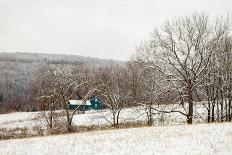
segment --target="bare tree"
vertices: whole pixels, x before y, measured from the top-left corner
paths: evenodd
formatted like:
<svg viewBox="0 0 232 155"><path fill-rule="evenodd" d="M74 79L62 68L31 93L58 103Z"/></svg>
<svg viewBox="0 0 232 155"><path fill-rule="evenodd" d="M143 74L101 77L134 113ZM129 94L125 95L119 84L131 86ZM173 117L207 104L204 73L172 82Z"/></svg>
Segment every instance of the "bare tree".
<svg viewBox="0 0 232 155"><path fill-rule="evenodd" d="M128 81L127 83L128 78L128 74L126 69L125 68L121 68L117 66L117 67L106 68L99 71L98 75L97 75L99 80L102 85L100 89L101 94L100 97L110 110L110 111L112 115L112 120L109 120L106 118L108 122L112 124L112 126L117 127L118 127L119 123L120 113L122 109L126 106L131 98L131 92L128 88Z"/></svg>
<svg viewBox="0 0 232 155"><path fill-rule="evenodd" d="M49 84L51 84L44 87L41 96L37 98L44 102L46 101L49 105L49 107L48 105L50 111L49 115L50 119L53 115L53 111L55 107L60 107L60 109L64 109L65 112L66 122L65 126L68 132L72 132L72 121L74 116L76 112L81 106L85 104L86 100L89 99L96 89L96 88L92 87L92 82L88 77L85 66L80 66L58 65L50 65L46 73L47 78L44 82ZM76 98L80 93L82 96L82 104L78 106L75 110L70 110L69 105L69 100ZM51 125L51 120L49 124Z"/></svg>
<svg viewBox="0 0 232 155"><path fill-rule="evenodd" d="M34 94L36 97L38 104L37 102L40 111L45 119L47 124L50 129L53 129L54 122L56 111L58 108L58 102L56 94L54 92L54 84L55 84L51 76L55 69L48 65L44 67L38 72L36 80L31 85L32 89L30 90L32 91L31 94Z"/></svg>

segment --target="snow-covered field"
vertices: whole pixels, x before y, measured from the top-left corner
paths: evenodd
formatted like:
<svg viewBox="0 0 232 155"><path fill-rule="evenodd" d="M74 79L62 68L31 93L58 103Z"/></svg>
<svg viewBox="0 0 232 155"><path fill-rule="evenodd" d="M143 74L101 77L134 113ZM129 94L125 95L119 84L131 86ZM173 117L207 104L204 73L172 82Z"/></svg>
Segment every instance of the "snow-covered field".
<svg viewBox="0 0 232 155"><path fill-rule="evenodd" d="M167 126L155 127L137 128L101 131L53 136L32 138L0 141L0 154L26 154L30 155L43 154L83 154L88 155L97 154L106 155L113 154L117 155L122 154L139 154L137 155L146 154L144 155L155 154L196 154L208 155L217 154L226 154L230 155L232 151L232 123L216 123L214 124L182 125L176 126Z"/></svg>
<svg viewBox="0 0 232 155"><path fill-rule="evenodd" d="M31 129L35 126L46 126L45 119L42 118L44 117L38 117L39 113L40 112L18 112L14 113L6 114L1 114L0 117L0 129L3 128L11 129L12 128L22 128L27 127L25 128ZM109 110L105 109L106 110L94 111L88 111L84 114L78 114L74 116L73 123L74 124L78 126L91 126L96 125L94 126L103 125L110 125L108 121L106 120L110 120L112 115L111 114ZM120 115L120 122L123 123L129 122L146 121L146 115L141 107L132 107L134 108L129 108L123 109ZM154 115L154 124L157 125L169 125L182 124L186 123L186 117L178 113L170 113L172 114ZM197 122L203 122L202 118L197 118L196 114L195 117L194 121ZM200 108L198 108L198 112L203 110Z"/></svg>
<svg viewBox="0 0 232 155"><path fill-rule="evenodd" d="M32 127L44 121L40 119L38 120L33 119L40 113L36 112L14 112L16 113L5 114L1 114L0 117L0 128L12 128L19 127L17 128L29 127L27 128Z"/></svg>
<svg viewBox="0 0 232 155"><path fill-rule="evenodd" d="M191 125L182 125L186 123L186 118L178 113L170 113L172 114L154 115L154 123L156 127L145 128L138 128L98 131L93 131L85 133L69 134L63 135L42 137L22 139L12 140L4 140L0 141L0 154L63 154L124 154L231 154L232 150L232 124L230 123L201 124ZM22 128L26 127L29 131L33 132L33 127L36 126L43 127L46 125L43 117L39 117L39 112L16 112L18 113L4 114L0 115L0 129L4 129L0 133L7 132L7 129ZM106 119L110 120L111 116L110 111L106 109L101 111L88 111L84 114L76 114L72 123L79 126L93 126L110 125ZM146 115L141 107L134 107L132 108L123 109L120 116L120 122L124 123L131 122L146 121ZM194 109L204 118L206 117L204 108L200 108ZM204 121L195 114L194 119L195 123ZM161 126L163 125L170 125L168 126Z"/></svg>

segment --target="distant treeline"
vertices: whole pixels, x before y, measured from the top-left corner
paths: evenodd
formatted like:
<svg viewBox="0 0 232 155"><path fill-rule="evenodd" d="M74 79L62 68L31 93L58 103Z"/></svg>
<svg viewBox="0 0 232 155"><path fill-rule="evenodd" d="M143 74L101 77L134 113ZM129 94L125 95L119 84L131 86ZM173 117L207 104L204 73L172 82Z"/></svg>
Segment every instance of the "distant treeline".
<svg viewBox="0 0 232 155"><path fill-rule="evenodd" d="M0 108L0 112L5 112L14 109L18 105L24 105L33 104L29 102L30 90L30 85L31 81L35 78L35 73L45 66L50 64L59 65L65 64L73 66L84 65L88 66L91 68L96 68L116 64L124 65L125 62L116 61L103 59L86 57L73 55L46 54L32 53L0 53Z"/></svg>

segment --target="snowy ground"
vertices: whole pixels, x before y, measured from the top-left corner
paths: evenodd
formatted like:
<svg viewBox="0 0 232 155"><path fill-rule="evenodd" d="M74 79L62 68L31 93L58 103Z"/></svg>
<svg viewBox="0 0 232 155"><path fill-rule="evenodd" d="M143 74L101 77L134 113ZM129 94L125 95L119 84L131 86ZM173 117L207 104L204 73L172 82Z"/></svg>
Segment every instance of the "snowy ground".
<svg viewBox="0 0 232 155"><path fill-rule="evenodd" d="M1 114L0 117L0 128L13 128L17 127L21 128L26 127L31 127L41 123L44 121L40 119L37 121L33 118L37 117L38 113L39 112L14 112L16 113L5 114Z"/></svg>
<svg viewBox="0 0 232 155"><path fill-rule="evenodd" d="M43 117L37 118L39 114L39 112L15 112L17 113L5 114L1 114L0 117L0 129L3 128L7 129L16 128L22 128L27 127L25 128L31 129L35 126L44 126L46 125L45 121ZM78 114L74 116L73 123L74 124L78 126L109 125L108 119L110 121L112 115L111 114L109 110L105 109L106 110L98 111L88 111L84 114ZM123 109L120 116L120 122L123 123L129 122L146 121L146 115L141 107L135 107L131 108ZM186 123L186 117L178 113L171 113L173 114L154 115L154 124L157 125L169 125L182 124ZM204 122L203 120L196 115L195 116L194 121L197 122ZM194 110L202 113L202 108L198 108L198 110ZM205 113L200 115L205 117L206 111Z"/></svg>
<svg viewBox="0 0 232 155"><path fill-rule="evenodd" d="M216 123L214 124L182 125L176 126L170 126L139 128L111 130L83 133L64 135L53 136L32 138L0 141L0 154L26 154L30 155L43 154L83 154L88 155L97 154L106 155L113 154L117 155L124 154L136 154L140 155L143 154L147 155L152 154L184 154L182 155L191 154L211 154L231 154L232 150L232 123Z"/></svg>

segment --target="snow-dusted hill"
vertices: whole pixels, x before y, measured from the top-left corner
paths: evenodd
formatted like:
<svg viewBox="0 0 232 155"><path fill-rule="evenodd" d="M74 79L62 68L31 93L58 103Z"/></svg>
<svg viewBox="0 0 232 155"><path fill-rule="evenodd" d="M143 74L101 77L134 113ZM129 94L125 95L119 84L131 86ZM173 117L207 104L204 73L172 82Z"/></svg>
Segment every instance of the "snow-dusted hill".
<svg viewBox="0 0 232 155"><path fill-rule="evenodd" d="M0 87L1 85L0 94L0 113L5 113L11 111L9 107L7 108L5 107L9 104L12 104L12 100L15 105L23 105L27 103L32 103L31 98L27 98L30 96L35 96L31 94L31 88L33 81L36 77L37 72L47 64L59 64L73 66L77 66L83 64L91 68L97 68L107 66L116 65L123 66L127 63L125 61L121 61L113 60L88 57L81 56L75 55L48 54L38 53L0 53ZM25 108L22 109L25 110Z"/></svg>
<svg viewBox="0 0 232 155"><path fill-rule="evenodd" d="M138 128L102 131L66 135L50 136L46 137L11 140L0 141L0 154L26 154L30 155L43 154L81 154L90 155L95 154L108 155L113 154L117 155L124 154L136 154L140 155L143 154L147 155L152 154L184 154L182 155L191 154L227 154L231 154L232 150L232 123L216 123L214 124L182 125L178 126L149 127L145 128Z"/></svg>

